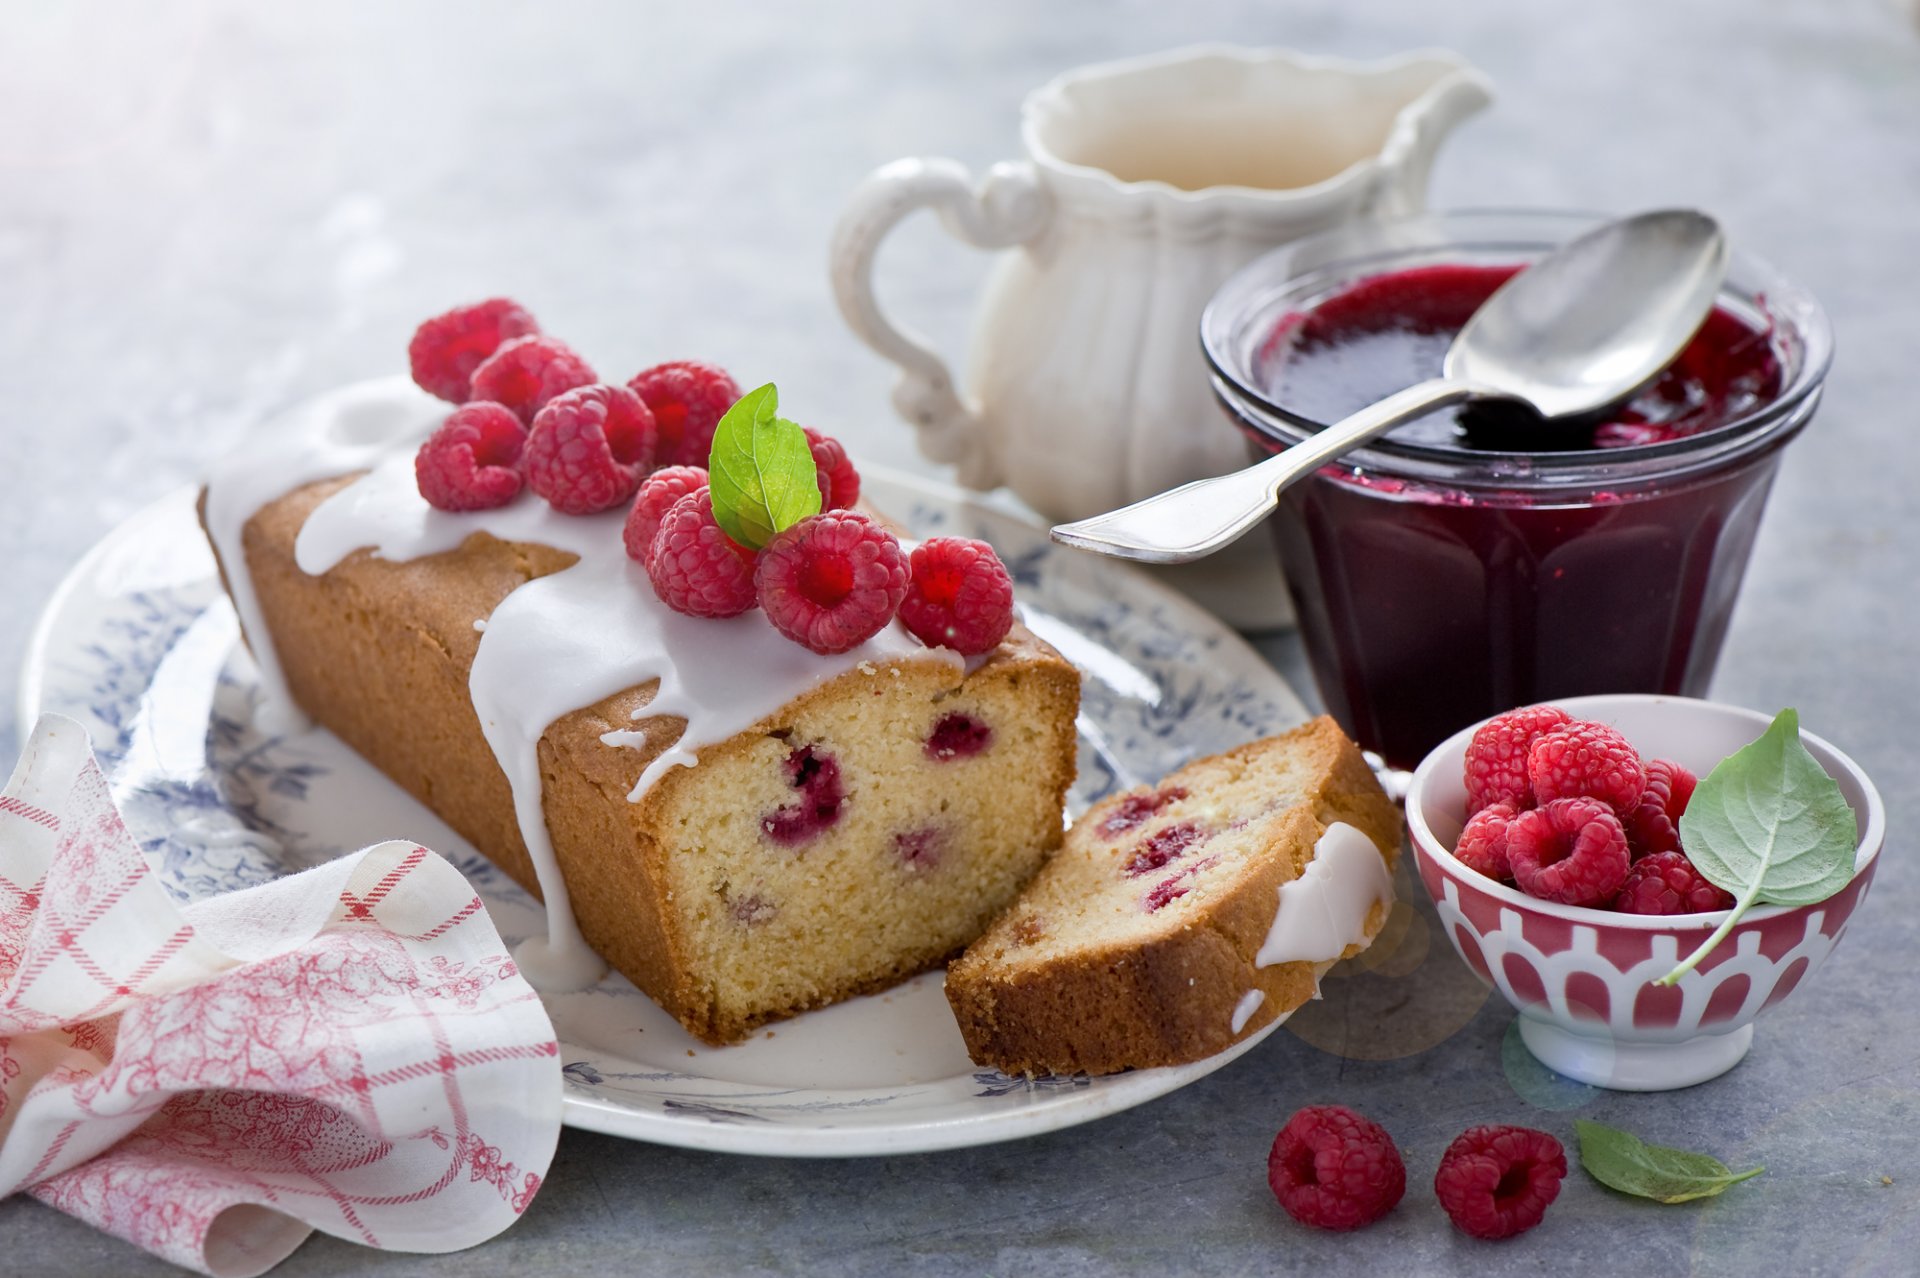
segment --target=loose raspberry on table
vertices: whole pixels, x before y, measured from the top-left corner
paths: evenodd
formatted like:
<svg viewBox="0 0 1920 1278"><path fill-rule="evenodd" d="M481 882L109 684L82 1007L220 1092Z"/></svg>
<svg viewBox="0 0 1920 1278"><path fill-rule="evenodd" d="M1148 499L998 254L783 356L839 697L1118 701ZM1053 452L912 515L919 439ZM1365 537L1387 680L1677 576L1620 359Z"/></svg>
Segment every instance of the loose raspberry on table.
<svg viewBox="0 0 1920 1278"><path fill-rule="evenodd" d="M1433 1183L1437 1197L1455 1226L1474 1237L1493 1241L1510 1237L1539 1225L1548 1206L1555 1200L1567 1171L1565 1152L1559 1141L1548 1133L1518 1126L1487 1125L1470 1128L1454 1140L1443 1155Z"/></svg>
<svg viewBox="0 0 1920 1278"><path fill-rule="evenodd" d="M1621 912L1646 915L1666 915L1709 912L1730 909L1735 903L1734 895L1712 884L1682 852L1676 850L1651 853L1633 862L1612 907Z"/></svg>
<svg viewBox="0 0 1920 1278"><path fill-rule="evenodd" d="M447 511L472 511L503 506L520 492L523 482L520 465L528 434L515 415L496 403L473 403L454 410L422 445L415 457L416 482L421 495L435 508Z"/></svg>
<svg viewBox="0 0 1920 1278"><path fill-rule="evenodd" d="M993 549L985 541L941 536L918 545L911 555L911 582L900 608L901 623L927 646L945 646L968 656L992 651L1009 633L1013 620L1013 587L1011 577Z"/></svg>
<svg viewBox="0 0 1920 1278"><path fill-rule="evenodd" d="M497 298L455 308L422 323L415 331L408 348L410 369L415 383L434 396L458 404L469 401L471 373L507 340L540 332L535 318L516 302L505 298Z"/></svg>
<svg viewBox="0 0 1920 1278"><path fill-rule="evenodd" d="M1539 898L1570 905L1603 907L1615 898L1626 878L1629 862L1625 832L1615 812L1601 800L1584 798L1556 799L1543 807L1519 814L1507 826L1506 848L1514 882L1522 891Z"/></svg>
<svg viewBox="0 0 1920 1278"><path fill-rule="evenodd" d="M632 497L649 467L653 455L654 425L646 406L628 388L599 383L569 391L552 399L536 416L527 443L525 466L529 486L563 514L582 515L612 509Z"/></svg>
<svg viewBox="0 0 1920 1278"><path fill-rule="evenodd" d="M696 617L719 618L735 616L750 610L756 602L753 553L729 539L713 518L710 491L703 487L679 499L662 519L644 566L658 598L676 611Z"/></svg>
<svg viewBox="0 0 1920 1278"><path fill-rule="evenodd" d="M1542 704L1518 708L1493 718L1476 730L1465 752L1464 771L1470 816L1492 803L1507 803L1521 810L1534 805L1527 774L1528 750L1540 736L1571 721L1566 712L1555 706Z"/></svg>
<svg viewBox="0 0 1920 1278"><path fill-rule="evenodd" d="M1507 848L1508 826L1520 814L1513 804L1504 802L1492 804L1480 810L1469 819L1454 849L1454 856L1469 868L1496 881L1509 882L1512 878Z"/></svg>
<svg viewBox="0 0 1920 1278"><path fill-rule="evenodd" d="M1631 812L1639 802L1646 784L1646 768L1634 747L1614 727L1590 721L1575 721L1564 725L1536 739L1527 752L1527 776L1535 799L1540 805L1564 798L1591 797L1606 803L1619 813Z"/></svg>
<svg viewBox="0 0 1920 1278"><path fill-rule="evenodd" d="M553 398L569 390L597 382L597 376L585 360L557 338L541 335L528 335L507 340L472 371L469 398L502 403L517 414L523 422L531 424L536 414Z"/></svg>
<svg viewBox="0 0 1920 1278"><path fill-rule="evenodd" d="M1405 1165L1390 1135L1381 1126L1345 1106L1327 1105L1300 1108L1277 1134L1268 1158L1268 1181L1277 1200L1292 1218L1319 1229L1346 1231L1369 1225L1387 1214L1403 1197L1406 1184Z"/></svg>
<svg viewBox="0 0 1920 1278"><path fill-rule="evenodd" d="M671 466L654 472L643 481L623 527L623 540L628 556L644 564L650 554L659 525L666 512L682 497L707 486L710 475L703 467Z"/></svg>
<svg viewBox="0 0 1920 1278"><path fill-rule="evenodd" d="M803 427L815 462L824 509L845 509L855 507L860 491L860 478L844 447L838 440L811 427Z"/></svg>
<svg viewBox="0 0 1920 1278"><path fill-rule="evenodd" d="M719 421L741 396L740 387L724 369L707 362L688 360L659 364L636 375L627 384L652 410L659 427L658 459L662 465L708 465L713 436Z"/></svg>
<svg viewBox="0 0 1920 1278"><path fill-rule="evenodd" d="M894 535L864 515L851 511L833 511L805 518L776 535L761 551L754 575L759 602L776 630L823 656L845 652L866 641L892 621L909 586L908 560Z"/></svg>
<svg viewBox="0 0 1920 1278"><path fill-rule="evenodd" d="M1646 763L1647 781L1638 804L1623 814L1631 854L1636 858L1656 853L1682 851L1678 823L1697 785L1697 780L1689 770L1669 760L1657 759Z"/></svg>

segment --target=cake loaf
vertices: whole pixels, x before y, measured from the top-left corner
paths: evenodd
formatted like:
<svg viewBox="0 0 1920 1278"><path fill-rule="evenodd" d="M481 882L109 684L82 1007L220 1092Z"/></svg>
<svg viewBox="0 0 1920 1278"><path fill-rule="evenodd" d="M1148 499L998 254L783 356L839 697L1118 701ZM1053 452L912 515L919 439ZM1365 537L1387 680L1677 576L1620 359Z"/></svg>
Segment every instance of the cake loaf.
<svg viewBox="0 0 1920 1278"><path fill-rule="evenodd" d="M479 699L475 663L509 611L548 629L549 662L567 664L566 632L605 651L655 642L655 630L624 631L617 618L658 606L641 571L619 552L618 513L571 549L525 533L596 523L531 513L517 526L489 512L468 517L400 510L412 488L407 456L367 473L303 482L244 517L235 547L203 497L203 513L252 645L291 700L436 813L530 892L541 893L546 843L584 941L702 1039L714 1045L738 1040L765 1022L886 986L943 961L978 935L1060 843L1064 794L1074 774L1078 672L1019 626L995 651L966 661L898 633L835 664L788 643L757 613L715 622L665 615L659 627L682 626L681 659L702 661L707 688L721 688L736 731L688 741L690 705L723 695L691 686L673 653L646 654L659 673L525 729L530 787L514 783L512 701ZM617 610L570 617L559 594L533 595L565 574L586 573L571 594L622 590ZM429 524L445 548L418 554L380 545L382 525ZM491 681L497 693L524 678L566 687L566 675L505 651L522 665ZM337 550L317 557L302 532L330 520ZM610 545L612 558L582 563L588 545Z"/></svg>
<svg viewBox="0 0 1920 1278"><path fill-rule="evenodd" d="M1362 949L1383 925L1392 901L1391 869L1400 845L1400 817L1354 745L1324 716L1288 733L1195 762L1152 786L1109 797L1077 820L1062 849L1004 915L949 968L946 989L972 1058L1010 1073L1098 1074L1191 1062L1227 1047L1312 998L1325 967Z"/></svg>

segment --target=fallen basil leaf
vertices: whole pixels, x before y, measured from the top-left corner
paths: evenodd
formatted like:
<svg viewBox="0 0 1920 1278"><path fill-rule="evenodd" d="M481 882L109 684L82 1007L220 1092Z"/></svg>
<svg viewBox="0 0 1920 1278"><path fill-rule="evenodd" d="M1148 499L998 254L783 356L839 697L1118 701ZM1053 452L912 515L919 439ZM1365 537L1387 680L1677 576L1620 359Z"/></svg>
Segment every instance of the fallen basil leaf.
<svg viewBox="0 0 1920 1278"><path fill-rule="evenodd" d="M1675 1204L1718 1195L1728 1187L1761 1174L1763 1166L1736 1174L1713 1156L1648 1144L1626 1131L1595 1122L1576 1119L1581 1164L1597 1181L1618 1191L1664 1203Z"/></svg>

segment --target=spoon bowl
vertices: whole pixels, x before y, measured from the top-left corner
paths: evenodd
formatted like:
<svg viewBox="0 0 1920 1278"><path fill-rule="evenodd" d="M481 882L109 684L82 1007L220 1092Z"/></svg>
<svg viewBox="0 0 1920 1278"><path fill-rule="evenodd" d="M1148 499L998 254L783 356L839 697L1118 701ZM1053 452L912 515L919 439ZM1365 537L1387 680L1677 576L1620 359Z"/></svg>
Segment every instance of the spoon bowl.
<svg viewBox="0 0 1920 1278"><path fill-rule="evenodd" d="M1113 512L1052 528L1054 541L1144 562L1181 563L1203 558L1238 539L1268 515L1283 489L1337 457L1430 410L1469 400L1516 400L1550 422L1596 414L1631 397L1672 363L1711 312L1729 262L1726 239L1713 218L1692 210L1662 210L1607 223L1568 243L1518 274L1491 295L1452 341L1440 376L1398 392L1248 469L1190 483Z"/></svg>
<svg viewBox="0 0 1920 1278"><path fill-rule="evenodd" d="M1728 271L1728 245L1716 221L1694 210L1662 210L1611 222L1590 231L1516 275L1489 297L1452 342L1443 366L1446 379L1473 383L1519 401L1546 419L1581 417L1605 411L1630 398L1668 367L1710 314Z"/></svg>

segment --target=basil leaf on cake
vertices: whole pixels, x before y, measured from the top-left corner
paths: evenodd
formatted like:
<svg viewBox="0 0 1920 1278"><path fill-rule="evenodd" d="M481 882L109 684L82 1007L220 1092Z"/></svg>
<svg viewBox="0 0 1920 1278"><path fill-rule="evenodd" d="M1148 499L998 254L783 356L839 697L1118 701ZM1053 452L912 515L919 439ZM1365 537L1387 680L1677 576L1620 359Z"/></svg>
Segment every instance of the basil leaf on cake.
<svg viewBox="0 0 1920 1278"><path fill-rule="evenodd" d="M1648 1090L1688 1085L1732 1069L1751 1047L1754 1018L1795 990L1828 955L1872 883L1886 824L1881 799L1859 765L1821 738L1800 731L1792 710L1776 716L1684 697L1609 693L1520 708L1460 732L1433 751L1416 772L1405 806L1418 868L1456 951L1520 1012L1519 1035L1534 1055L1563 1075L1619 1089Z"/></svg>

